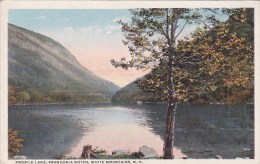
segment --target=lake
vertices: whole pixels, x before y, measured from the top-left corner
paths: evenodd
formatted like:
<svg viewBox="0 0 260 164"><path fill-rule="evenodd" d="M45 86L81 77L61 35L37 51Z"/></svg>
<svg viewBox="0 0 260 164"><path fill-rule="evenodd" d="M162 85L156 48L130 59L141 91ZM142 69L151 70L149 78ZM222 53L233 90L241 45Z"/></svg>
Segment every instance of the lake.
<svg viewBox="0 0 260 164"><path fill-rule="evenodd" d="M131 152L138 151L139 147L146 145L155 149L159 155L162 155L164 133L165 129L166 107L164 104L130 105L115 106L110 104L97 104L95 105L33 105L9 106L9 127L19 130L21 136L24 140L24 146L20 154L26 156L30 159L54 159L64 155L75 157L80 157L84 145L90 144L99 149L106 149L110 154L113 150L124 149L129 149ZM248 157L253 158L254 140L254 105L203 105L179 104L177 110L176 119L175 142L174 154L176 158L180 158L184 156L201 159L208 158L213 158L217 155L221 155L224 158Z"/></svg>

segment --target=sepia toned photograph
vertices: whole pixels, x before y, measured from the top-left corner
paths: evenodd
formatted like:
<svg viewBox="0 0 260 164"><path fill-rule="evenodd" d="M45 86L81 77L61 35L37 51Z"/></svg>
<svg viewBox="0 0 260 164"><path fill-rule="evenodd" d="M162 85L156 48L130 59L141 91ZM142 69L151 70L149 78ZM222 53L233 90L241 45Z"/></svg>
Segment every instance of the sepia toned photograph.
<svg viewBox="0 0 260 164"><path fill-rule="evenodd" d="M197 159L206 159L210 161L225 161L229 160L257 162L258 158L256 150L256 93L255 89L256 67L255 32L257 9L254 3L245 6L239 5L233 7L223 5L215 6L183 4L163 1L161 6L144 5L148 2L127 6L127 2L118 4L111 2L103 6L99 3L91 5L87 3L70 8L68 4L63 7L42 7L36 3L36 7L21 7L13 3L2 12L1 17L7 19L0 24L6 29L1 31L7 37L1 40L1 49L5 49L5 61L1 60L1 73L4 67L6 73L1 74L1 87L4 91L0 97L7 102L1 104L1 153L6 150L6 157L0 156L4 163L16 163L43 160L45 164L79 161L83 163L107 163L111 162L132 163L166 162L171 163Z"/></svg>

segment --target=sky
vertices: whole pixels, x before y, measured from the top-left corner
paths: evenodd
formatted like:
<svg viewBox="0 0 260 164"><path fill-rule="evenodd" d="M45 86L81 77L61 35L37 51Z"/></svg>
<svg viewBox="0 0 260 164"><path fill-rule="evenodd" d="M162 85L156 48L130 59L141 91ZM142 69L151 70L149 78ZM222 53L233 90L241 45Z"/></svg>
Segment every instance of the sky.
<svg viewBox="0 0 260 164"><path fill-rule="evenodd" d="M50 37L59 42L69 50L77 59L81 64L97 75L122 87L142 76L147 73L141 70L138 71L133 68L126 71L120 68L114 68L110 63L111 59L119 59L125 56L129 56L128 50L126 46L124 46L122 42L123 38L121 31L121 26L116 21L120 19L127 21L130 16L128 10L100 10L96 9L76 10L68 9L70 10L45 10L18 9L14 10L9 10L9 23L43 34Z"/></svg>
<svg viewBox="0 0 260 164"><path fill-rule="evenodd" d="M128 10L114 9L11 9L9 12L9 23L37 32L50 37L59 42L69 50L77 59L81 64L93 72L93 73L122 87L142 76L149 72L148 71L138 70L134 68L126 70L119 68L114 68L109 61L112 59L118 60L123 57L130 57L127 46L123 45L122 40L124 39L121 31L121 27L117 22L117 20L130 21L130 14ZM191 25L183 31L180 37L187 36L195 27Z"/></svg>

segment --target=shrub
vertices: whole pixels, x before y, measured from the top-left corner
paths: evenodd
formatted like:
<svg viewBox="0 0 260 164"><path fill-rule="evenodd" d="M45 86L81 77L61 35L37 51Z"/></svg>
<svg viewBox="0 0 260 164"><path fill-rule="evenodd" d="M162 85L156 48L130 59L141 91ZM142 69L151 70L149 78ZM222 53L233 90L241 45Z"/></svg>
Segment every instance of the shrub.
<svg viewBox="0 0 260 164"><path fill-rule="evenodd" d="M10 128L8 130L8 156L11 157L18 154L23 146L22 143L23 143L23 139L20 138L18 133L19 132Z"/></svg>
<svg viewBox="0 0 260 164"><path fill-rule="evenodd" d="M18 102L22 103L20 104L27 103L30 99L30 94L29 96L28 92L20 92L16 93L16 98L18 101Z"/></svg>

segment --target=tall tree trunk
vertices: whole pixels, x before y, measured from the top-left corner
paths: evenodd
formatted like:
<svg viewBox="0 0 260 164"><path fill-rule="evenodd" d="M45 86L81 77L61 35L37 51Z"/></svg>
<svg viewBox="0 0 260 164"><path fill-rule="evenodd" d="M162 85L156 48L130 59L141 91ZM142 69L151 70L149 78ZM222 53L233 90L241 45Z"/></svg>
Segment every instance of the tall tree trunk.
<svg viewBox="0 0 260 164"><path fill-rule="evenodd" d="M167 107L167 112L166 129L164 141L164 150L163 148L164 154L164 159L170 159L174 158L173 153L174 138L175 120L175 116L176 108L175 110L176 105L175 98L175 93L173 81L173 53L171 49L168 56L168 66L167 85L167 100L168 98Z"/></svg>

